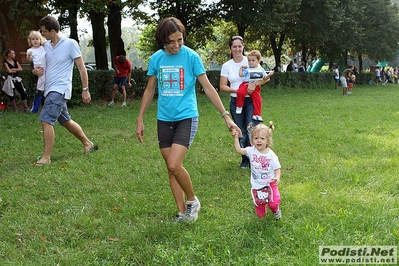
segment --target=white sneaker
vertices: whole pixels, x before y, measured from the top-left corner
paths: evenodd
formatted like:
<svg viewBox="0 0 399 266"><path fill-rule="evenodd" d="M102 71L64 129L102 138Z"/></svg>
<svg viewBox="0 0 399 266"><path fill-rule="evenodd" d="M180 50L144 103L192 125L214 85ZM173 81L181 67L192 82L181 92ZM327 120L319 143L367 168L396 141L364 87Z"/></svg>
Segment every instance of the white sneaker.
<svg viewBox="0 0 399 266"><path fill-rule="evenodd" d="M277 213L274 213L274 216L277 222L279 220L282 218L281 210L279 209Z"/></svg>
<svg viewBox="0 0 399 266"><path fill-rule="evenodd" d="M110 101L112 102L109 102L108 106L113 106L114 105L114 101Z"/></svg>
<svg viewBox="0 0 399 266"><path fill-rule="evenodd" d="M123 102L122 105L122 107L125 107L126 106L126 102Z"/></svg>
<svg viewBox="0 0 399 266"><path fill-rule="evenodd" d="M241 114L242 112L242 107L236 107L236 114Z"/></svg>
<svg viewBox="0 0 399 266"><path fill-rule="evenodd" d="M257 115L254 115L253 114L252 119L258 121L263 122L263 118L262 117Z"/></svg>
<svg viewBox="0 0 399 266"><path fill-rule="evenodd" d="M175 215L174 219L174 223L179 223L183 221L185 215L183 213L179 212L179 213Z"/></svg>
<svg viewBox="0 0 399 266"><path fill-rule="evenodd" d="M200 202L196 196L194 201L186 201L186 211L183 220L185 222L195 222L198 218L198 213L200 209L201 205Z"/></svg>

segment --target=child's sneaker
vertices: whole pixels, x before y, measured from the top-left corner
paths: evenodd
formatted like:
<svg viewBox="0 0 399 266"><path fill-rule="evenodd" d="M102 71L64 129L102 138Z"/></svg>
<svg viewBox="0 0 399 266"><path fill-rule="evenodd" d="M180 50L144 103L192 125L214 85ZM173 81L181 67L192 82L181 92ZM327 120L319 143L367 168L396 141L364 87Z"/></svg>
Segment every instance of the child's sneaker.
<svg viewBox="0 0 399 266"><path fill-rule="evenodd" d="M126 107L126 102L123 102L122 105L122 107Z"/></svg>
<svg viewBox="0 0 399 266"><path fill-rule="evenodd" d="M41 104L42 96L43 92L39 91L35 93L35 96L33 101L33 105L30 111L32 113L37 113L39 110Z"/></svg>
<svg viewBox="0 0 399 266"><path fill-rule="evenodd" d="M109 102L108 106L113 106L114 105L114 101L110 101L112 102Z"/></svg>
<svg viewBox="0 0 399 266"><path fill-rule="evenodd" d="M179 223L183 221L185 215L183 213L179 212L179 213L175 215L174 219L174 223Z"/></svg>
<svg viewBox="0 0 399 266"><path fill-rule="evenodd" d="M186 211L183 219L184 219L185 222L195 222L198 218L198 213L200 209L201 205L200 202L196 196L194 201L186 201Z"/></svg>
<svg viewBox="0 0 399 266"><path fill-rule="evenodd" d="M282 214L280 209L275 213L274 214L275 220L277 221L281 219L282 218Z"/></svg>
<svg viewBox="0 0 399 266"><path fill-rule="evenodd" d="M241 114L242 113L242 109L244 108L241 107L236 107L236 114Z"/></svg>
<svg viewBox="0 0 399 266"><path fill-rule="evenodd" d="M263 122L263 118L262 117L257 115L253 115L252 118L252 119L256 121Z"/></svg>

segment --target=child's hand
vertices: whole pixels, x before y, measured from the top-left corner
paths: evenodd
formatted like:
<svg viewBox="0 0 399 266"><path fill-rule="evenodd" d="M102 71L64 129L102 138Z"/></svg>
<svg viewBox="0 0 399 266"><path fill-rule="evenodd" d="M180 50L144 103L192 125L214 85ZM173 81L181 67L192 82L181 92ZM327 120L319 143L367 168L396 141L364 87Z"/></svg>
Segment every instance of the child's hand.
<svg viewBox="0 0 399 266"><path fill-rule="evenodd" d="M267 76L268 77L270 78L272 75L273 77L274 71L273 69L272 72L271 70Z"/></svg>
<svg viewBox="0 0 399 266"><path fill-rule="evenodd" d="M278 186L280 182L280 177L275 177L271 179L275 182L275 186Z"/></svg>
<svg viewBox="0 0 399 266"><path fill-rule="evenodd" d="M233 128L231 131L231 134L234 138L238 138L238 131L237 130Z"/></svg>

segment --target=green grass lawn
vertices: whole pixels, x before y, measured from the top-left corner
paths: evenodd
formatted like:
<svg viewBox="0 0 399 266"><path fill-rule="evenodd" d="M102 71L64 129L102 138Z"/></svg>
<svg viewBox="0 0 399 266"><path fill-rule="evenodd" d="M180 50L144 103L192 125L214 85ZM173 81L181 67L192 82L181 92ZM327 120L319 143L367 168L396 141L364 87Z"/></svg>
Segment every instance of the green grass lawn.
<svg viewBox="0 0 399 266"><path fill-rule="evenodd" d="M250 194L249 169L239 169L240 156L234 152L233 140L218 113L205 95L199 95L200 124L198 133L184 163L191 175L196 193L202 204L198 222L191 224L173 224L172 217L177 212L169 187L165 164L159 152L156 135L156 103L150 107L145 118L145 136L143 144L139 144L135 136L135 125L140 101L131 101L126 109L118 105L111 108L102 103L70 109L71 115L82 127L90 139L100 147L97 153L83 154L81 143L59 125L55 126L56 136L51 165L42 167L31 165L42 152L43 146L41 127L36 115L10 112L0 114L1 137L0 142L0 265L266 265L318 265L319 246L367 246L396 245L399 241L399 85L391 84L384 86L355 86L353 94L344 97L330 85L328 89L263 89L263 117L274 122L275 128L273 149L279 157L282 167L280 190L283 218L276 223L270 213L262 220L257 219ZM228 94L220 93L226 108L228 108Z"/></svg>

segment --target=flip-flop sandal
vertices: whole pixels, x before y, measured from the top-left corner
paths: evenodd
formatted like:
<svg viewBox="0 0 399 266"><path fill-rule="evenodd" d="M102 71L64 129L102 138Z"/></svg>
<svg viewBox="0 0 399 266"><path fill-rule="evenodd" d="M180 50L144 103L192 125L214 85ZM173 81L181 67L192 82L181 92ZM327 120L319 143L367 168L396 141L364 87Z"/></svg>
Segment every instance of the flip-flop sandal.
<svg viewBox="0 0 399 266"><path fill-rule="evenodd" d="M52 162L51 161L47 162L38 162L38 161L32 164L35 166L36 166L40 167L44 165L48 165Z"/></svg>
<svg viewBox="0 0 399 266"><path fill-rule="evenodd" d="M92 153L98 150L100 148L96 145L93 145L89 150L84 153Z"/></svg>

